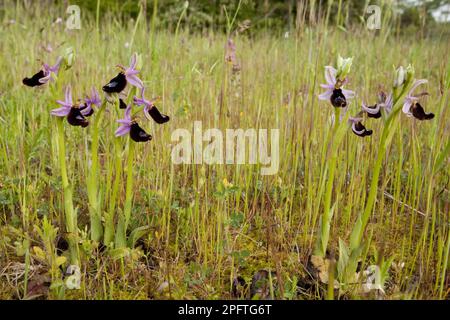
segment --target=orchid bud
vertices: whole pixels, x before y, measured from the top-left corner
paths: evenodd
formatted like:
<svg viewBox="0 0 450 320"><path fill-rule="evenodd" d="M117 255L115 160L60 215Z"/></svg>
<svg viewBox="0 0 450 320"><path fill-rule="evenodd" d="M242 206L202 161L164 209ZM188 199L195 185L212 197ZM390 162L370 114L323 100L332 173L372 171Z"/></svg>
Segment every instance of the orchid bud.
<svg viewBox="0 0 450 320"><path fill-rule="evenodd" d="M396 88L400 87L404 84L405 80L406 71L405 70L402 65L396 70L396 74L394 82L394 88Z"/></svg>
<svg viewBox="0 0 450 320"><path fill-rule="evenodd" d="M338 58L337 65L337 78L343 80L349 74L351 69L353 57L347 58L342 58L339 54Z"/></svg>
<svg viewBox="0 0 450 320"><path fill-rule="evenodd" d="M406 69L405 82L406 85L408 85L413 81L415 72L414 68L410 63Z"/></svg>
<svg viewBox="0 0 450 320"><path fill-rule="evenodd" d="M141 54L136 53L136 64L135 69L140 70L142 67L143 62L142 55L143 54Z"/></svg>
<svg viewBox="0 0 450 320"><path fill-rule="evenodd" d="M64 59L66 67L66 69L67 69L71 68L75 59L75 52L73 48L74 47L67 47L64 53Z"/></svg>

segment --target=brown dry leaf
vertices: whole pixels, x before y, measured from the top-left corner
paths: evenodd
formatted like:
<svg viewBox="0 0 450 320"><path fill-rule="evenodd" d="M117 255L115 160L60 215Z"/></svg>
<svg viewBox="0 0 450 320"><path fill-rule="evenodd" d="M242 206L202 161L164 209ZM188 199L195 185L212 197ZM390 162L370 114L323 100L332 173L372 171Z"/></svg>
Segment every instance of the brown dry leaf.
<svg viewBox="0 0 450 320"><path fill-rule="evenodd" d="M312 255L310 260L316 271L321 282L326 284L327 282L328 284L329 268L330 263L329 259L324 259L323 257Z"/></svg>

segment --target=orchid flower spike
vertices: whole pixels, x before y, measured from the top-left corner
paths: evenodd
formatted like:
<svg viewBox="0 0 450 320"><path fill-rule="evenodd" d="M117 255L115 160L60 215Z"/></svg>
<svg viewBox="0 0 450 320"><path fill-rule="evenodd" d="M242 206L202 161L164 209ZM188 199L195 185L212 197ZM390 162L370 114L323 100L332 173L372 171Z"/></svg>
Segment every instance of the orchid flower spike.
<svg viewBox="0 0 450 320"><path fill-rule="evenodd" d="M417 87L428 82L425 78L420 80L416 80L405 98L404 104L402 110L407 116L412 116L419 120L428 120L433 119L435 115L432 113L425 113L424 109L419 102L419 99L424 96L429 94L425 92L421 93L417 96L413 95L414 92Z"/></svg>
<svg viewBox="0 0 450 320"><path fill-rule="evenodd" d="M53 66L51 66L46 63L43 64L41 70L30 78L27 77L22 80L23 84L30 87L39 86L43 85L51 80L55 80L62 60L62 57L58 57L57 61L56 62Z"/></svg>
<svg viewBox="0 0 450 320"><path fill-rule="evenodd" d="M380 92L378 96L378 102L374 105L372 106L366 105L363 101L362 106L362 110L366 112L369 118L374 118L379 119L382 115L380 110L384 109L386 113L390 113L391 110L393 105L392 94L392 93L387 96L384 92Z"/></svg>
<svg viewBox="0 0 450 320"><path fill-rule="evenodd" d="M354 91L343 89L343 86L347 83L347 79L342 80L336 78L337 70L331 66L325 66L325 77L327 84L321 84L319 85L327 91L319 95L319 100L330 101L333 107L341 107L343 108L347 107L347 100L352 99L355 95Z"/></svg>
<svg viewBox="0 0 450 320"><path fill-rule="evenodd" d="M89 123L81 112L80 107L73 104L72 94L70 85L65 88L65 101L59 100L55 101L62 107L55 109L51 110L51 115L59 117L66 117L69 124L76 126L87 127Z"/></svg>
<svg viewBox="0 0 450 320"><path fill-rule="evenodd" d="M129 134L131 139L136 142L145 142L151 140L152 136L148 134L140 127L136 121L132 120L131 115L131 105L128 105L125 112L124 118L116 121L121 124L117 130L116 129L115 136L117 137Z"/></svg>
<svg viewBox="0 0 450 320"><path fill-rule="evenodd" d="M349 123L351 124L352 132L361 137L369 136L372 135L373 131L371 130L367 130L363 124L361 122L363 119L359 117L349 117Z"/></svg>
<svg viewBox="0 0 450 320"><path fill-rule="evenodd" d="M236 47L232 39L231 38L227 40L225 58L226 62L230 63L234 65L237 61L236 56Z"/></svg>
<svg viewBox="0 0 450 320"><path fill-rule="evenodd" d="M91 97L87 96L84 101L85 101L84 105L80 108L80 110L83 116L87 117L91 116L94 112L93 105L100 107L102 102L99 95L98 91L93 87L92 86L91 93Z"/></svg>
<svg viewBox="0 0 450 320"><path fill-rule="evenodd" d="M135 53L131 56L130 67L126 68L122 65L118 65L121 72L107 84L103 87L103 91L110 93L119 93L126 87L127 83L140 89L144 87L142 80L137 77L138 72L140 71L136 70L137 58L137 54Z"/></svg>
<svg viewBox="0 0 450 320"><path fill-rule="evenodd" d="M145 89L144 87L141 91L141 98L134 96L133 100L134 104L140 106L144 105L144 113L148 120L153 119L156 123L161 124L168 122L170 119L170 117L166 115L161 114L157 108L154 103L156 99L152 100L149 100L145 99L144 94Z"/></svg>

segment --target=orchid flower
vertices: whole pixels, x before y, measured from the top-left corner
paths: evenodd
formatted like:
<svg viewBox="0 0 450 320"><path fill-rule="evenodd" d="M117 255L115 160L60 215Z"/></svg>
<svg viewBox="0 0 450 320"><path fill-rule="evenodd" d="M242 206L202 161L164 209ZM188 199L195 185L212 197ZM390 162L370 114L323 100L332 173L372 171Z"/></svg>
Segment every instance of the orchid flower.
<svg viewBox="0 0 450 320"><path fill-rule="evenodd" d="M122 136L129 133L132 140L136 142L145 142L151 140L152 136L148 134L140 127L136 121L132 120L131 115L131 105L128 105L125 111L124 118L116 121L121 124L115 132L116 137Z"/></svg>
<svg viewBox="0 0 450 320"><path fill-rule="evenodd" d="M55 109L51 110L51 115L60 117L64 117L68 115L73 105L72 95L71 88L70 86L67 86L65 90L65 99L64 101L60 100L55 101L62 107Z"/></svg>
<svg viewBox="0 0 450 320"><path fill-rule="evenodd" d="M429 120L434 118L434 113L425 113L424 109L419 103L419 99L424 96L429 94L425 92L421 93L417 96L413 95L414 92L417 87L428 82L425 78L420 80L416 80L405 98L404 104L402 109L403 113L410 117L412 116L420 120Z"/></svg>
<svg viewBox="0 0 450 320"><path fill-rule="evenodd" d="M57 61L56 62L53 66L51 66L46 63L43 64L41 70L30 78L27 77L22 80L23 84L31 87L38 86L42 85L50 81L55 79L59 69L62 59L62 57L58 57Z"/></svg>
<svg viewBox="0 0 450 320"><path fill-rule="evenodd" d="M144 87L141 91L141 98L134 96L133 100L134 104L140 106L144 105L144 113L148 120L152 119L159 124L167 123L170 119L170 117L166 115L161 114L157 108L154 103L156 99L152 100L149 100L145 99L144 94L145 89Z"/></svg>
<svg viewBox="0 0 450 320"><path fill-rule="evenodd" d="M363 119L359 117L349 117L349 123L351 124L353 133L361 137L369 136L372 135L373 131L371 130L367 130L363 124L361 122Z"/></svg>
<svg viewBox="0 0 450 320"><path fill-rule="evenodd" d="M380 118L381 116L381 109L384 109L388 114L391 110L393 105L392 93L387 96L384 92L380 92L378 96L378 102L374 105L372 106L366 105L363 101L362 106L362 110L366 112L369 118Z"/></svg>
<svg viewBox="0 0 450 320"><path fill-rule="evenodd" d="M55 101L62 107L55 109L51 110L51 115L59 117L67 117L67 120L71 125L76 126L87 127L89 123L81 112L79 107L74 105L73 104L72 94L70 85L65 88L65 101L59 100Z"/></svg>
<svg viewBox="0 0 450 320"><path fill-rule="evenodd" d="M83 107L81 108L80 108L82 115L87 117L91 116L94 112L94 109L91 107L94 105L98 107L100 107L102 102L99 95L98 91L93 87L91 90L91 97L87 96L85 99L85 103Z"/></svg>
<svg viewBox="0 0 450 320"><path fill-rule="evenodd" d="M137 54L135 53L131 56L130 67L126 68L122 65L116 65L122 71L107 84L103 87L103 91L110 93L120 93L125 87L127 83L140 89L144 87L142 80L137 77L138 72L140 71L136 70L137 58Z"/></svg>
<svg viewBox="0 0 450 320"><path fill-rule="evenodd" d="M319 85L327 91L319 95L319 100L330 101L334 107L341 107L343 108L347 107L347 99L352 99L355 95L354 91L343 89L343 86L347 83L347 79L342 80L336 78L337 71L334 67L330 66L325 66L325 77L327 84L321 84Z"/></svg>

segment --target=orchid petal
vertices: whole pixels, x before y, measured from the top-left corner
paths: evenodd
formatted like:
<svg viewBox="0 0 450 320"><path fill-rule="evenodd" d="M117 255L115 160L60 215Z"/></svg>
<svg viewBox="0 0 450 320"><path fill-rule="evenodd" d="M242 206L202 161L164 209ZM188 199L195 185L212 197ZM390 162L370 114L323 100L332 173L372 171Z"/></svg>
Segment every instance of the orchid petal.
<svg viewBox="0 0 450 320"><path fill-rule="evenodd" d="M65 101L67 104L71 104L71 105L73 104L71 88L70 86L67 86L65 90Z"/></svg>
<svg viewBox="0 0 450 320"><path fill-rule="evenodd" d="M145 104L145 100L137 97L135 95L133 98L133 102L134 104L139 106Z"/></svg>
<svg viewBox="0 0 450 320"><path fill-rule="evenodd" d="M328 84L321 84L319 85L321 88L328 89L334 89L335 87L334 85Z"/></svg>
<svg viewBox="0 0 450 320"><path fill-rule="evenodd" d="M380 110L380 105L378 104L374 107L376 108L370 108L364 103L362 103L362 106L361 106L364 111L370 114L377 114Z"/></svg>
<svg viewBox="0 0 450 320"><path fill-rule="evenodd" d="M319 100L324 100L328 101L331 97L333 92L331 90L327 90L327 91L323 93L318 96Z"/></svg>
<svg viewBox="0 0 450 320"><path fill-rule="evenodd" d="M355 92L351 90L341 89L343 94L346 98L346 99L350 99L354 98L355 94Z"/></svg>
<svg viewBox="0 0 450 320"><path fill-rule="evenodd" d="M83 116L89 115L91 113L92 109L91 104L87 104L86 108L84 108L84 109L80 111Z"/></svg>
<svg viewBox="0 0 450 320"><path fill-rule="evenodd" d="M71 107L68 107L64 106L59 108L51 110L51 115L60 117L64 117L68 115L70 111Z"/></svg>
<svg viewBox="0 0 450 320"><path fill-rule="evenodd" d="M402 108L403 113L408 114L406 115L411 115L410 109L412 105L411 101L408 100L410 99L405 99L405 102Z"/></svg>
<svg viewBox="0 0 450 320"><path fill-rule="evenodd" d="M152 118L149 113L149 110L152 108L148 106L145 106L144 109L144 113L145 117L149 120L152 120Z"/></svg>
<svg viewBox="0 0 450 320"><path fill-rule="evenodd" d="M132 76L138 74L139 72L138 70L130 69L126 69L125 74L128 76Z"/></svg>
<svg viewBox="0 0 450 320"><path fill-rule="evenodd" d="M352 131L357 134L360 135L364 133L365 129L361 130L357 130L356 127L356 126L358 122L353 122L352 127Z"/></svg>
<svg viewBox="0 0 450 320"><path fill-rule="evenodd" d="M131 120L131 106L129 105L125 111L125 119Z"/></svg>
<svg viewBox="0 0 450 320"><path fill-rule="evenodd" d="M51 78L51 73L50 73L44 77L40 78L38 81L43 84L47 83Z"/></svg>
<svg viewBox="0 0 450 320"><path fill-rule="evenodd" d="M334 86L336 83L336 79L337 71L334 67L330 66L326 66L325 69L325 76L327 83Z"/></svg>
<svg viewBox="0 0 450 320"><path fill-rule="evenodd" d="M49 66L49 70L54 73L57 74L59 70L60 65L62 61L62 57L60 55L57 59L56 64L50 67Z"/></svg>
<svg viewBox="0 0 450 320"><path fill-rule="evenodd" d="M122 136L130 132L131 126L129 125L123 125L119 127L115 132L115 136L117 137Z"/></svg>
<svg viewBox="0 0 450 320"><path fill-rule="evenodd" d="M423 84L425 84L429 81L425 79L419 79L421 80L416 80L410 90L408 94L408 96L412 96L413 93L417 87Z"/></svg>
<svg viewBox="0 0 450 320"><path fill-rule="evenodd" d="M143 82L137 76L133 75L127 75L126 77L128 82L132 85L138 88L142 88L143 86Z"/></svg>
<svg viewBox="0 0 450 320"><path fill-rule="evenodd" d="M60 105L64 107L70 107L73 105L70 103L68 103L64 101L59 100L55 101Z"/></svg>
<svg viewBox="0 0 450 320"><path fill-rule="evenodd" d="M349 122L354 123L360 122L364 119L363 118L359 117L352 117L350 116L348 120Z"/></svg>
<svg viewBox="0 0 450 320"><path fill-rule="evenodd" d="M137 55L138 54L134 53L131 58L130 63L130 69L134 69L136 65L137 59Z"/></svg>
<svg viewBox="0 0 450 320"><path fill-rule="evenodd" d="M385 105L387 109L391 109L393 105L393 97L391 92L386 99L385 104Z"/></svg>

